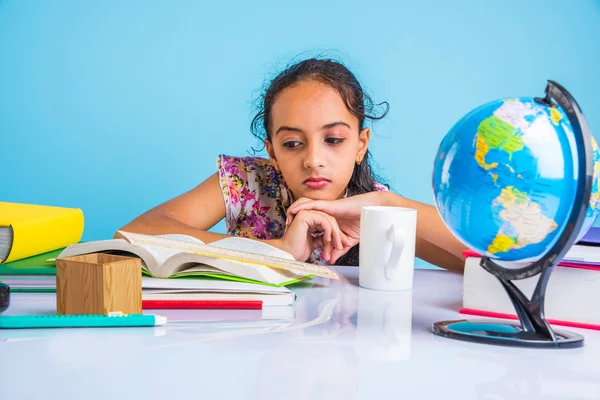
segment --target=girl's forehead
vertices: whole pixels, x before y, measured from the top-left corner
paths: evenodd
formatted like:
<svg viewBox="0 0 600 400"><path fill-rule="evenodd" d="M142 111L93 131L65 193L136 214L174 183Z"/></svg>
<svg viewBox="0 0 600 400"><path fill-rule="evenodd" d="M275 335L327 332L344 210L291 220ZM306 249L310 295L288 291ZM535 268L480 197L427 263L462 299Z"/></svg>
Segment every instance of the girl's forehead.
<svg viewBox="0 0 600 400"><path fill-rule="evenodd" d="M271 113L271 119L274 124L295 124L309 127L313 125L320 126L337 121L343 121L353 127L358 125L358 120L348 109L338 91L330 86L317 81L305 81L295 85L284 89L276 98L272 106Z"/></svg>

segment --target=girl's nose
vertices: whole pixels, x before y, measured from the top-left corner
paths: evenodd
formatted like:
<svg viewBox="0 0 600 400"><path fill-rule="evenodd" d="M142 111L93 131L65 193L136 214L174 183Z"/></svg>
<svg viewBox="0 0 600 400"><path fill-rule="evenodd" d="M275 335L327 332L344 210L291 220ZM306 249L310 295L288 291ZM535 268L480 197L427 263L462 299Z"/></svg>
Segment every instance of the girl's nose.
<svg viewBox="0 0 600 400"><path fill-rule="evenodd" d="M325 165L324 161L324 157L322 156L322 152L318 145L308 144L304 160L304 167L311 169L322 169Z"/></svg>

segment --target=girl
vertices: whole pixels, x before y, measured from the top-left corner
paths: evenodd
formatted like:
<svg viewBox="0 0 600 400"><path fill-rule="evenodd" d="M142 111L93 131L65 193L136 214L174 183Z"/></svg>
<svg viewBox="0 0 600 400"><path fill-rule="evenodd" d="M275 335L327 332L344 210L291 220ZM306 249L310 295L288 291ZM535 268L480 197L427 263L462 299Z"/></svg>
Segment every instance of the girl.
<svg viewBox="0 0 600 400"><path fill-rule="evenodd" d="M221 156L217 157L217 172L193 189L148 211L124 226L122 230L149 234L180 233L192 235L207 243L227 236L207 231L225 217L227 234L247 237L265 242L290 253L298 260L343 265L358 265L358 249L360 208L369 205L385 205L415 208L418 213L416 256L446 269L459 270L463 269L462 246L446 228L434 207L413 201L388 191L387 187L376 181L370 167L368 145L371 131L365 125L365 119L377 120L386 116L388 105L381 115L373 115L374 105L353 74L338 61L312 58L291 65L272 80L262 95L262 108L252 121L252 133L264 141L269 158Z"/></svg>

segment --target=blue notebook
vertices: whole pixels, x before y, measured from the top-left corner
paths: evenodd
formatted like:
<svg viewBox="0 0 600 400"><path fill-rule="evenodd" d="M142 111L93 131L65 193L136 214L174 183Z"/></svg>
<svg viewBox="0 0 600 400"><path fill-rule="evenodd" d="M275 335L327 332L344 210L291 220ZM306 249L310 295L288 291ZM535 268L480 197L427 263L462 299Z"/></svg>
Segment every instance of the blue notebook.
<svg viewBox="0 0 600 400"><path fill-rule="evenodd" d="M593 225L580 241L576 243L577 245L596 246L600 246L600 227L594 227Z"/></svg>

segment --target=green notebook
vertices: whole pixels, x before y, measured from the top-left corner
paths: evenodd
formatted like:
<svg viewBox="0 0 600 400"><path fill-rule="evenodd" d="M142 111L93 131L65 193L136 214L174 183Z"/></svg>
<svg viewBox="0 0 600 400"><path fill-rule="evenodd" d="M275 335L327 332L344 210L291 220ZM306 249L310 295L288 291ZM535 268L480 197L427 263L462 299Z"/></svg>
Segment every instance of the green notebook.
<svg viewBox="0 0 600 400"><path fill-rule="evenodd" d="M45 261L51 258L55 258L60 254L63 249L60 249L45 253L15 261L3 264L0 264L0 275L55 275L56 273L55 261L49 262Z"/></svg>
<svg viewBox="0 0 600 400"><path fill-rule="evenodd" d="M35 288L29 287L25 288L19 287L11 287L11 292L18 293L16 292L33 293L55 293L57 289L53 288Z"/></svg>

